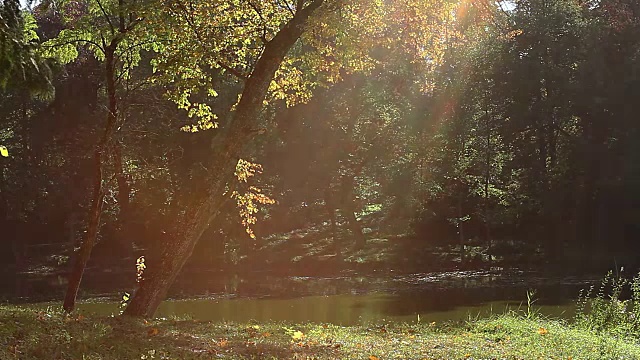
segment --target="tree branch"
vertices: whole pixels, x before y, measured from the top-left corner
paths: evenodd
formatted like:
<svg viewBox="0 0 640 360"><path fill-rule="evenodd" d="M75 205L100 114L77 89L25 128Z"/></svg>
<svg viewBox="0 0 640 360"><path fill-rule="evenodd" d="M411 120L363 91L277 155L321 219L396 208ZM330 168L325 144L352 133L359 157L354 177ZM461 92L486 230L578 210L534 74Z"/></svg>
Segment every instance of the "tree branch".
<svg viewBox="0 0 640 360"><path fill-rule="evenodd" d="M112 35L116 33L115 27L111 21L111 20L102 4L100 0L96 0L97 3L100 9L108 23L110 27Z"/></svg>
<svg viewBox="0 0 640 360"><path fill-rule="evenodd" d="M248 75L244 74L241 72L225 64L219 60L216 60L216 64L228 72L239 78L243 80L247 80L248 79Z"/></svg>
<svg viewBox="0 0 640 360"><path fill-rule="evenodd" d="M267 21L264 18L261 12L251 0L246 0L246 1L252 8L256 13L262 21L263 25L262 33L260 37L264 44L268 42L266 38L266 31L267 33L266 25Z"/></svg>

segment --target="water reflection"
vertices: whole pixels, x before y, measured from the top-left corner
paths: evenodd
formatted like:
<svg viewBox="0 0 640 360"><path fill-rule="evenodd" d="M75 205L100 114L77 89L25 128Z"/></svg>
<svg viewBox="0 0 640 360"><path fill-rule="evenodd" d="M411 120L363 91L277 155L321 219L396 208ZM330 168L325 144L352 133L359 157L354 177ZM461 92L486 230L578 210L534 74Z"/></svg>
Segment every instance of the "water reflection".
<svg viewBox="0 0 640 360"><path fill-rule="evenodd" d="M425 321L461 320L473 316L501 312L507 307L517 309L527 298L527 291L536 289L536 304L545 314L569 316L572 304L580 289L585 288L596 281L597 277L547 276L532 272L494 270L386 275L371 274L367 275L350 274L334 277L271 276L261 273L227 275L213 272L189 273L181 275L170 293L170 297L177 300L162 303L158 316L189 316L201 320L232 321L266 320L304 322L327 322L344 325L388 320L397 321L415 321L418 316ZM118 302L123 292L133 290L135 274L88 273L83 282L82 298L101 298L109 301L101 303L82 303L81 310L108 315L118 313ZM15 302L61 301L66 282L63 276L42 277L16 276L10 286L6 282L0 284L7 300Z"/></svg>
<svg viewBox="0 0 640 360"><path fill-rule="evenodd" d="M478 317L484 317L494 314L501 314L508 310L517 311L524 311L526 306L519 302L497 301L482 303L472 306L444 306L429 308L422 300L403 295L383 294L314 296L291 299L208 299L167 301L162 304L157 314L158 317L187 317L200 320L213 321L248 322L254 320L259 321L332 323L339 325L349 325L379 323L387 321L398 322L413 322L417 321L428 322L460 321ZM560 305L546 306L536 306L535 309L545 315L572 319L574 308L571 302ZM116 303L82 303L80 307L80 311L105 315L115 314L119 311Z"/></svg>

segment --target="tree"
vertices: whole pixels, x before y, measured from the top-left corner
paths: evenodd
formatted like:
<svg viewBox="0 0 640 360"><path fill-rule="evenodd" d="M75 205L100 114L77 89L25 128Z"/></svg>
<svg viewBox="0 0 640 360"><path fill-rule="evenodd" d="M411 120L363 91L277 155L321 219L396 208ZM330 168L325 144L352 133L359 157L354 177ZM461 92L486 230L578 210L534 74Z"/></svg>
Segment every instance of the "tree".
<svg viewBox="0 0 640 360"><path fill-rule="evenodd" d="M51 93L51 62L41 56L38 51L39 39L35 31L36 25L34 17L30 13L20 10L20 2L16 0L3 0L0 4L0 47L0 90L4 90L8 85L25 87L30 93L44 95Z"/></svg>
<svg viewBox="0 0 640 360"><path fill-rule="evenodd" d="M323 4L324 0L315 0L309 3L298 2L295 13L273 37L265 45L261 56L256 60L254 69L245 83L240 100L229 124L224 130L224 137L219 141L214 141L212 152L214 156L208 167L216 170L216 174L209 179L209 187L204 194L198 194L194 198L170 236L166 240L166 244L161 257L156 264L151 264L148 272L123 314L133 316L152 316L160 303L165 297L169 287L193 250L195 245L206 229L219 213L219 208L225 200L225 187L231 179L243 147L255 133L253 129L257 121L259 113L273 77L290 49L301 35L310 16Z"/></svg>
<svg viewBox="0 0 640 360"><path fill-rule="evenodd" d="M86 1L63 3L71 15L70 28L62 30L58 36L44 44L51 55L55 55L63 61L71 61L78 55L77 46L85 46L92 51L97 59L102 61L106 98L106 109L104 130L97 141L93 155L93 175L90 205L87 216L87 230L75 257L63 308L70 313L74 308L78 290L88 261L98 237L108 179L105 175L106 165L111 158L118 185L120 211L126 211L129 200L129 185L123 172L121 151L118 144L114 140L114 135L123 120L119 114L118 97L118 83L127 78L130 70L140 62L140 51L144 49L153 49L154 41L148 38L142 38L134 31L144 19L143 11L148 4L138 2L90 0Z"/></svg>

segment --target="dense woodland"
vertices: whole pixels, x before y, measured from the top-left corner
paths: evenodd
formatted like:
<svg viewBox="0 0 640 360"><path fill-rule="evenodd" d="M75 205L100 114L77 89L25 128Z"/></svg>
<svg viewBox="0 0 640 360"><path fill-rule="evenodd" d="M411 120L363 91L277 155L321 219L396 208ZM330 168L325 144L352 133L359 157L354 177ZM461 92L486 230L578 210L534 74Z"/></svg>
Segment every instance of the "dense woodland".
<svg viewBox="0 0 640 360"><path fill-rule="evenodd" d="M145 277L125 314L151 315L183 266L206 268L267 266L268 248L295 249L307 236L327 245L314 259L341 263L372 246L402 246L403 259L427 268L430 262L414 259L438 252L447 255L453 267L560 263L568 267L614 263L634 266L640 244L640 3L636 0L522 0L495 3L487 0L417 0L395 1L351 0L218 0L49 0L22 7L16 0L3 0L0 10L0 219L3 268L19 272L45 265L70 274L66 306L71 309L85 266L133 268L137 257L145 255Z"/></svg>

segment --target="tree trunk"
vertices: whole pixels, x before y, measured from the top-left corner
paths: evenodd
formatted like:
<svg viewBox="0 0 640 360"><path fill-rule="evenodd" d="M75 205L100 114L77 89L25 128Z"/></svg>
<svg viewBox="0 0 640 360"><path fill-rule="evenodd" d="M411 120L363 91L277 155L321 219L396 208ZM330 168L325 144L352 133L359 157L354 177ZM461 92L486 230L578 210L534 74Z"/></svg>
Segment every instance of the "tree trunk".
<svg viewBox="0 0 640 360"><path fill-rule="evenodd" d="M343 215L346 219L351 233L355 240L355 249L362 249L367 243L360 224L357 220L355 213L356 209L354 195L354 182L355 180L353 176L343 176L341 180L342 194L342 205Z"/></svg>
<svg viewBox="0 0 640 360"><path fill-rule="evenodd" d="M122 158L122 145L119 143L114 146L114 167L118 188L117 199L119 210L118 216L117 245L117 249L123 251L123 255L126 257L132 256L133 252L133 243L127 234L130 215L129 211L130 203L130 197L131 187L128 174L125 171Z"/></svg>
<svg viewBox="0 0 640 360"><path fill-rule="evenodd" d="M75 259L69 276L69 280L64 302L62 307L65 311L70 312L74 310L78 291L84 272L92 251L97 239L104 201L104 193L103 174L102 167L109 142L114 131L117 119L117 106L115 76L115 51L119 41L116 37L105 50L105 74L108 102L108 111L106 117L106 121L105 130L94 152L94 177L92 187L91 205L89 211L86 235L75 255Z"/></svg>
<svg viewBox="0 0 640 360"><path fill-rule="evenodd" d="M363 249L366 244L366 239L362 231L360 224L357 219L353 210L353 205L351 201L347 202L352 204L345 207L345 216L349 225L350 230L352 234L355 238L355 249Z"/></svg>
<svg viewBox="0 0 640 360"><path fill-rule="evenodd" d="M484 213L485 239L488 249L489 262L493 261L492 260L491 249L492 245L491 236L491 228L489 216L489 189L491 177L491 116L487 110L485 110L486 124L486 165L485 163L486 168L484 190Z"/></svg>
<svg viewBox="0 0 640 360"><path fill-rule="evenodd" d="M260 112L271 81L285 56L303 32L306 21L313 12L322 4L324 0L315 0L299 12L268 42L251 75L246 81L241 98L231 121L221 134L215 137L212 147L212 160L208 167L213 174L208 179L211 186L205 192L187 202L187 210L178 222L171 237L167 239L159 261L147 264L147 271L144 279L123 314L129 316L152 317L161 302L166 296L171 285L191 254L197 242L211 222L216 218L222 207L226 184L233 179L235 166L245 145L256 132L253 128L258 125Z"/></svg>
<svg viewBox="0 0 640 360"><path fill-rule="evenodd" d="M464 225L462 209L463 196L461 191L458 197L457 209L458 215L458 220L457 224L460 246L460 253L461 265L465 265L464 264L466 260L465 244Z"/></svg>
<svg viewBox="0 0 640 360"><path fill-rule="evenodd" d="M63 304L63 308L66 312L70 312L74 310L78 291L84 272L97 238L104 200L104 195L102 185L102 154L101 149L95 149L94 160L94 180L93 184L91 206L88 217L88 227L86 232L86 236L75 256L76 258L69 276L67 290Z"/></svg>
<svg viewBox="0 0 640 360"><path fill-rule="evenodd" d="M340 240L338 236L337 221L336 214L336 210L333 197L329 184L325 192L325 208L329 217L330 225L331 232L333 240L333 245L335 249L338 256L340 256L341 252L341 245Z"/></svg>

